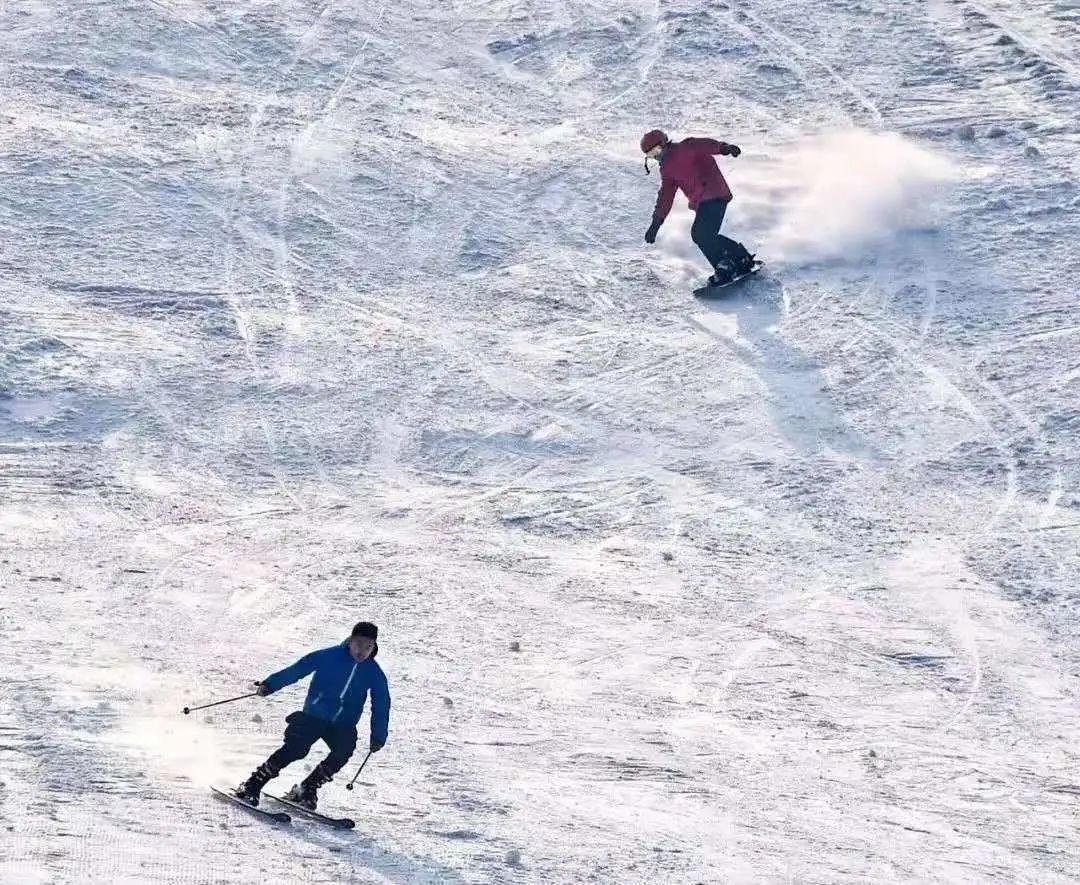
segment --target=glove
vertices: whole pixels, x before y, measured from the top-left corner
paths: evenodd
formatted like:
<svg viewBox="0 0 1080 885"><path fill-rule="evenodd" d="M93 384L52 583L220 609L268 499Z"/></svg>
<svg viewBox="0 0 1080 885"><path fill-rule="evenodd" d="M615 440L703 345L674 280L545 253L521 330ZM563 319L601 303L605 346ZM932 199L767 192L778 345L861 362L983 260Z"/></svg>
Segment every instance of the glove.
<svg viewBox="0 0 1080 885"><path fill-rule="evenodd" d="M645 242L649 244L654 244L660 226L654 221L649 227L645 235Z"/></svg>
<svg viewBox="0 0 1080 885"><path fill-rule="evenodd" d="M384 747L385 743L384 741L380 741L372 737L370 741L369 748L371 753L376 753Z"/></svg>
<svg viewBox="0 0 1080 885"><path fill-rule="evenodd" d="M741 149L736 145L728 145L727 147L726 154L735 158L739 157L741 153Z"/></svg>
<svg viewBox="0 0 1080 885"><path fill-rule="evenodd" d="M258 681L255 682L256 690L257 694L261 697L265 697L271 693L270 687L263 683Z"/></svg>

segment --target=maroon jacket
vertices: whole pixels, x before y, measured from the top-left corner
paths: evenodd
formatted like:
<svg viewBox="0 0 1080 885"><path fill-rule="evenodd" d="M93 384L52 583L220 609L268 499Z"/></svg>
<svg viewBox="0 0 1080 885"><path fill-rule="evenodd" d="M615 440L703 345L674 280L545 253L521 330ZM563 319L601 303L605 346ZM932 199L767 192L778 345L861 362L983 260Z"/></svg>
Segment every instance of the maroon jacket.
<svg viewBox="0 0 1080 885"><path fill-rule="evenodd" d="M729 145L711 138L690 137L668 145L660 158L660 166L662 182L653 214L654 223L661 224L670 211L677 190L681 189L687 197L691 210L696 210L701 203L716 199L731 201L732 193L712 156L729 153Z"/></svg>

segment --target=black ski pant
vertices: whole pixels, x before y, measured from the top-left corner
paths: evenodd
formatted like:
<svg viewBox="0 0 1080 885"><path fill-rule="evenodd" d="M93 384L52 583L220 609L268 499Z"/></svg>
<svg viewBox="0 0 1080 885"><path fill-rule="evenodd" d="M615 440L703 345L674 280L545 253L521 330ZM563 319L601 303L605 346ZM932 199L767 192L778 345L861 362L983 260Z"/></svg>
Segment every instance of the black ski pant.
<svg viewBox="0 0 1080 885"><path fill-rule="evenodd" d="M743 245L719 233L725 214L728 200L714 199L699 204L691 230L691 238L701 251L714 269L721 263L737 266L748 258L749 254Z"/></svg>
<svg viewBox="0 0 1080 885"><path fill-rule="evenodd" d="M311 782L315 788L327 782L346 764L353 753L357 742L357 731L355 726L334 724L309 715L300 710L286 716L287 727L284 736L284 744L268 758L265 764L274 777L288 765L306 757L315 742L321 739L330 748L330 753L311 773L306 780Z"/></svg>

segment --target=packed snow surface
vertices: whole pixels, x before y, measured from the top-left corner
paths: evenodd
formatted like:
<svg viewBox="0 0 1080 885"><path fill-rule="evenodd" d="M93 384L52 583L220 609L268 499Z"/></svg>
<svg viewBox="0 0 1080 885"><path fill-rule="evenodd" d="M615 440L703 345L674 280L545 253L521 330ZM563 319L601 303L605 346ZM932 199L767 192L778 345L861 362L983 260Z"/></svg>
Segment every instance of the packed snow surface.
<svg viewBox="0 0 1080 885"><path fill-rule="evenodd" d="M0 883L41 883L1070 883L1080 869L1080 355L1080 8L1074 0L489 0L68 0L0 0ZM358 820L350 834L301 820L277 828L211 797L207 785L234 786L274 748L303 687L183 717L181 707L234 695L309 650L339 641L358 619L375 620L394 700L389 743L345 792L360 755L321 794L322 807ZM659 180L644 175L638 137L651 127L738 143L743 156L720 161L736 195L725 228L768 262L760 276L714 301L690 297L708 272L687 236L691 215L681 200L653 248L642 243ZM284 789L322 756L319 750L272 785Z"/></svg>

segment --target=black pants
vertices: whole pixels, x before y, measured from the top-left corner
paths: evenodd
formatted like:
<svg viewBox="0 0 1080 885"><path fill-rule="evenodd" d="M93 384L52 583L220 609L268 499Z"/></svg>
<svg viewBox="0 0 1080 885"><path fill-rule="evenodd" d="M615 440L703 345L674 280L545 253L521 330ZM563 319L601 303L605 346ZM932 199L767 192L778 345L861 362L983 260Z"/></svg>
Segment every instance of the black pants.
<svg viewBox="0 0 1080 885"><path fill-rule="evenodd" d="M721 263L737 266L749 258L749 254L743 245L719 233L726 211L727 201L718 199L701 202L696 211L696 216L691 229L691 238L702 252L711 266L715 268Z"/></svg>
<svg viewBox="0 0 1080 885"><path fill-rule="evenodd" d="M338 726L299 711L288 715L283 746L273 753L265 764L275 775L286 766L305 757L315 742L321 739L329 748L331 752L313 771L309 777L315 781L315 786L328 781L346 764L353 753L357 742L357 732L355 726Z"/></svg>

